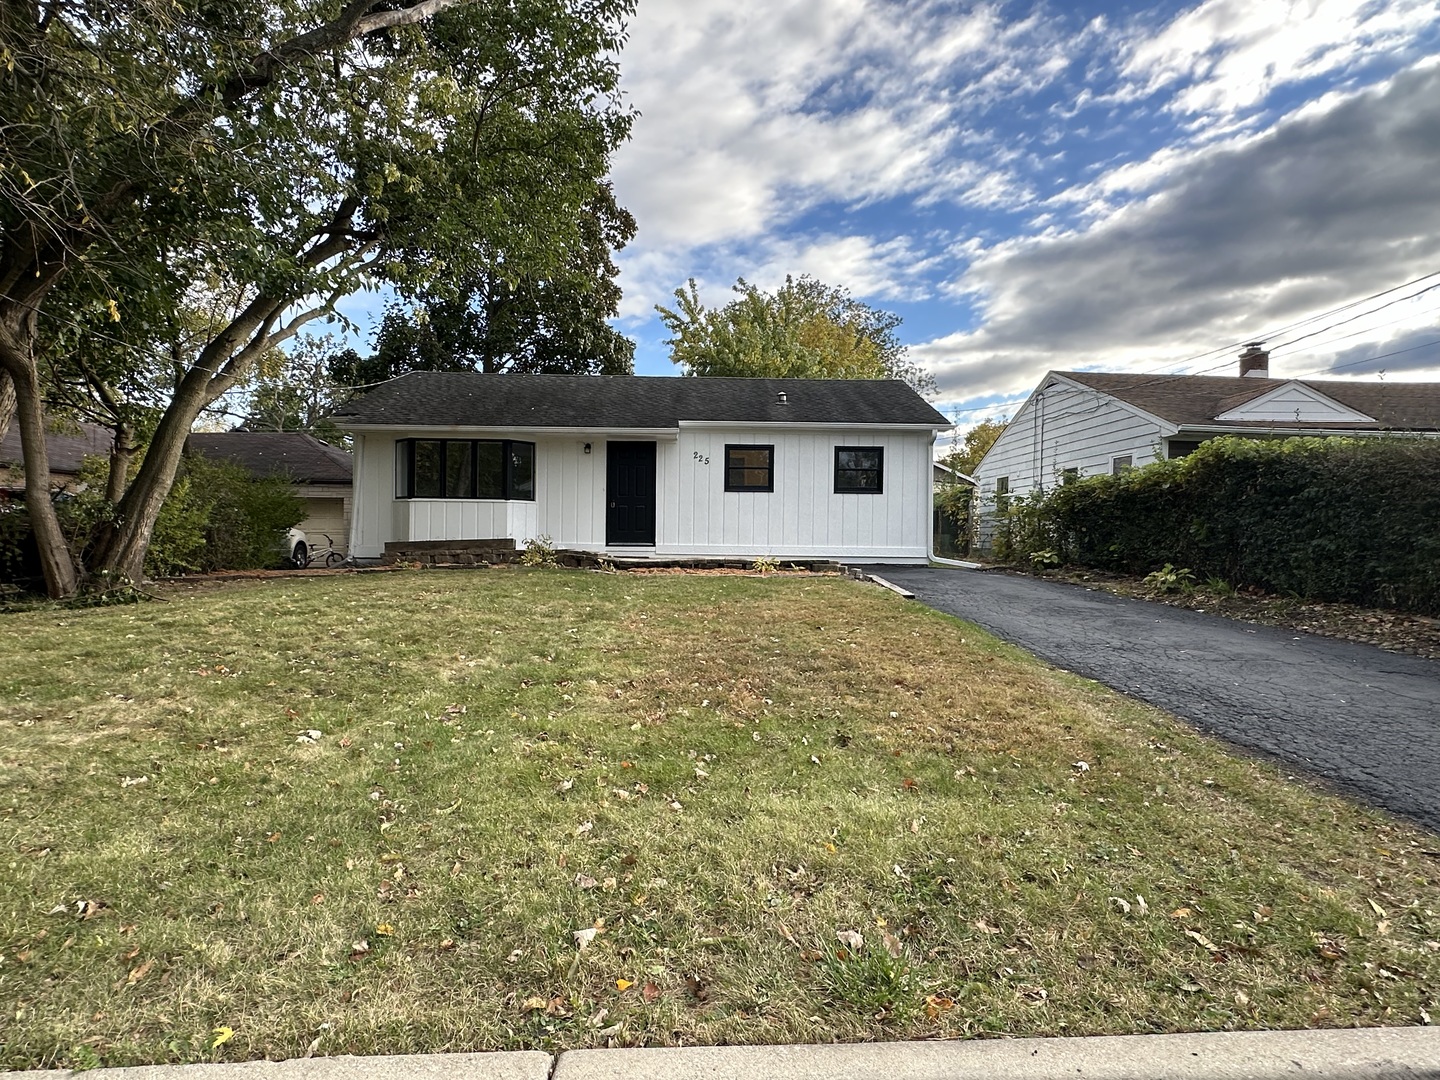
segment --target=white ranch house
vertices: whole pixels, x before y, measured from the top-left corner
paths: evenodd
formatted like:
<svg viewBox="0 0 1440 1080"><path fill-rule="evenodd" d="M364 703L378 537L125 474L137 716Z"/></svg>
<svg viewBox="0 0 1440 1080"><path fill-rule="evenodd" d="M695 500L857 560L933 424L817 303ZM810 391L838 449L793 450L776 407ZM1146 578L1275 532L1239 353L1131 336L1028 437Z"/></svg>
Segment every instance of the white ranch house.
<svg viewBox="0 0 1440 1080"><path fill-rule="evenodd" d="M744 379L679 377L516 375L423 372L387 382L346 407L334 419L353 434L354 490L350 553L371 560L411 542L548 538L557 547L623 557L848 559L924 564L932 550L932 444L951 422L899 381Z"/></svg>
<svg viewBox="0 0 1440 1080"><path fill-rule="evenodd" d="M1270 379L1267 354L1258 343L1245 347L1237 376L1164 375L1070 371L1048 372L977 467L975 477L982 506L992 511L997 497L1047 490L1072 478L1116 473L1161 459L1184 457L1206 440L1222 435L1273 438L1322 435L1363 436L1405 434L1440 435L1440 384L1386 381ZM982 545L987 538L982 517Z"/></svg>

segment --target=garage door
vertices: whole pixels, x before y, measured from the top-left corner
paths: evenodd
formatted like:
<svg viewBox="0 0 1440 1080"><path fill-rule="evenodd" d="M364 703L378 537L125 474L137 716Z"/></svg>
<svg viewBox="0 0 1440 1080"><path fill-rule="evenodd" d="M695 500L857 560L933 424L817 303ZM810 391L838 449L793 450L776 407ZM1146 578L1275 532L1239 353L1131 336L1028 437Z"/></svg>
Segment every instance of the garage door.
<svg viewBox="0 0 1440 1080"><path fill-rule="evenodd" d="M344 500L340 498L308 498L303 499L308 514L299 527L310 538L312 547L324 546L324 534L329 534L337 551L348 552L348 544L344 514Z"/></svg>

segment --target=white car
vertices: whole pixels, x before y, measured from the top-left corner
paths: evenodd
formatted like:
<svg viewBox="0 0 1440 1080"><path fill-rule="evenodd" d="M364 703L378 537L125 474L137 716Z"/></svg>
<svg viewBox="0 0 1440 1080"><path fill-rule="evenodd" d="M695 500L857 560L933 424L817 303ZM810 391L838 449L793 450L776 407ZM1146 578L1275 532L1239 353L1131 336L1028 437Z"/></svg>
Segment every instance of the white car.
<svg viewBox="0 0 1440 1080"><path fill-rule="evenodd" d="M282 545L282 555L287 566L297 569L305 568L309 564L310 547L308 539L305 533L297 528L292 527L287 531L287 535Z"/></svg>

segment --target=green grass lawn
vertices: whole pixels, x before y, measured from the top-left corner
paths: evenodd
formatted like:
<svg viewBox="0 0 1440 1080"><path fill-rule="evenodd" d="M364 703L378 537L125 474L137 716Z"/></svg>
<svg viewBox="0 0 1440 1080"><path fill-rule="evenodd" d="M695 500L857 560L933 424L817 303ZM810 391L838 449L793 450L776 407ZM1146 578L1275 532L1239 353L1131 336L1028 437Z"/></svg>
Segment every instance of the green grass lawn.
<svg viewBox="0 0 1440 1080"><path fill-rule="evenodd" d="M515 570L341 576L228 585L142 606L0 617L0 963L0 1066L31 1067L537 1047L842 1040L1419 1023L1440 1008L1440 841L1228 752L1155 711L1043 666L971 627L872 587L834 578L627 575Z"/></svg>

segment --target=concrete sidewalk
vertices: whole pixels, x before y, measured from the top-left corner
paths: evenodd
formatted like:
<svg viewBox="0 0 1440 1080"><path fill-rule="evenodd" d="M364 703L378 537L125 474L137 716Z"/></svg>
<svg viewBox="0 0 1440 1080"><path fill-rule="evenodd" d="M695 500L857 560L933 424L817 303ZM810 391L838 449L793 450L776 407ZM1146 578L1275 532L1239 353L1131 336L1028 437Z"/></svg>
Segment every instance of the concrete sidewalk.
<svg viewBox="0 0 1440 1080"><path fill-rule="evenodd" d="M1440 1080L1440 1028L1425 1027L1154 1035L1102 1037L792 1046L697 1047L568 1051L555 1057L539 1051L392 1057L342 1057L214 1065L168 1066L94 1070L85 1080L551 1080L911 1080L1225 1080ZM58 1080L60 1072L10 1073L12 1080Z"/></svg>

